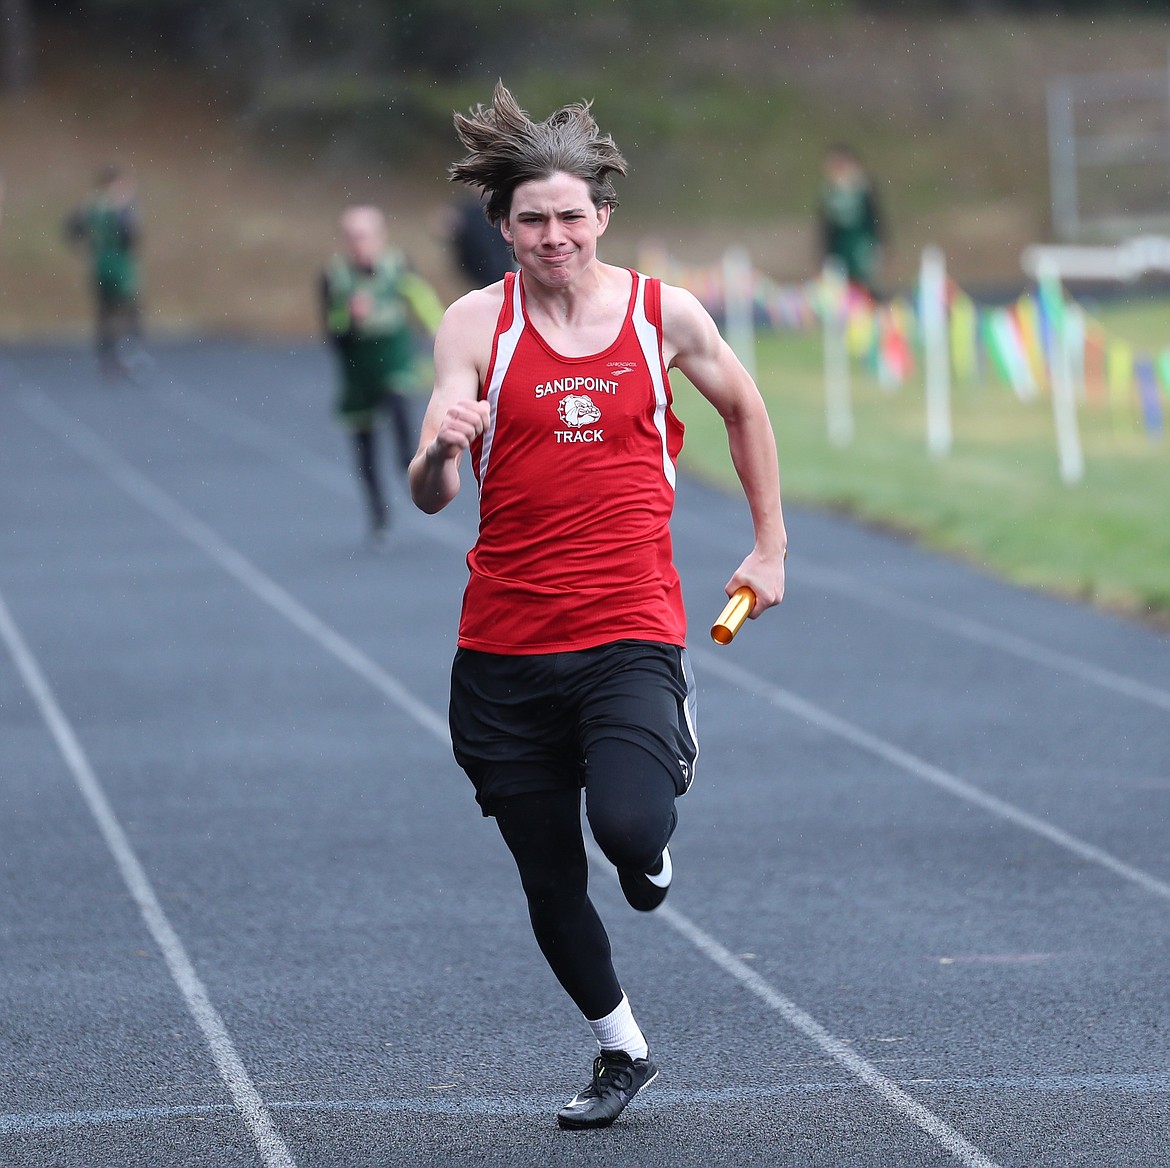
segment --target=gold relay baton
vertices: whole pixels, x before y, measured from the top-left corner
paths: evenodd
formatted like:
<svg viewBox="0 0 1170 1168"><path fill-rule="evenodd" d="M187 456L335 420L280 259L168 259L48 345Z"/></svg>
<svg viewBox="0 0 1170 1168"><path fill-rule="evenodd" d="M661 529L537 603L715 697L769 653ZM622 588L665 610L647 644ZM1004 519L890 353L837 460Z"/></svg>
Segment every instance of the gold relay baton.
<svg viewBox="0 0 1170 1168"><path fill-rule="evenodd" d="M710 635L716 644L725 646L731 642L754 607L756 600L753 590L745 585L736 590L711 628Z"/></svg>

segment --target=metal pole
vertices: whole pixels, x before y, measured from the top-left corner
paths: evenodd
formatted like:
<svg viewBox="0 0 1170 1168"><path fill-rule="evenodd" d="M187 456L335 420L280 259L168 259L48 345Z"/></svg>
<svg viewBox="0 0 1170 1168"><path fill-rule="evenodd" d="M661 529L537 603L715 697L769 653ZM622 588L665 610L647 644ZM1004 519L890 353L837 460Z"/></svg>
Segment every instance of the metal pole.
<svg viewBox="0 0 1170 1168"><path fill-rule="evenodd" d="M846 332L846 305L847 287L844 271L832 260L825 263L822 275L821 298L823 333L825 400L827 433L830 444L839 448L850 444L855 435L850 392L850 376Z"/></svg>
<svg viewBox="0 0 1170 1168"><path fill-rule="evenodd" d="M1047 307L1053 330L1051 382L1053 412L1061 478L1067 487L1080 483L1084 475L1084 461L1078 425L1076 399L1069 352L1065 335L1063 290L1058 271L1053 261L1042 261L1039 273L1039 286L1040 294Z"/></svg>
<svg viewBox="0 0 1170 1168"><path fill-rule="evenodd" d="M753 380L756 376L754 302L752 286L752 264L747 251L741 247L732 247L725 252L723 263L725 322L727 341Z"/></svg>
<svg viewBox="0 0 1170 1168"><path fill-rule="evenodd" d="M924 346L926 418L926 438L928 454L935 459L949 455L952 444L952 431L950 401L950 359L947 324L945 256L940 248L929 244L922 252L919 284L921 322Z"/></svg>

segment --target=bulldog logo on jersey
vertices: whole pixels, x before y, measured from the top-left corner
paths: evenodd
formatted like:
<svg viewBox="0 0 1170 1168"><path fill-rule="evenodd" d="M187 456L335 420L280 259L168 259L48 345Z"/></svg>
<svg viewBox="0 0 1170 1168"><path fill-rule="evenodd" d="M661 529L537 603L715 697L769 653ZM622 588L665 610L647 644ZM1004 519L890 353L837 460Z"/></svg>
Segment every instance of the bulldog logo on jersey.
<svg viewBox="0 0 1170 1168"><path fill-rule="evenodd" d="M558 406L558 412L563 422L567 425L578 427L591 424L599 420L601 416L601 412L598 406L586 395L576 395L570 394L563 398Z"/></svg>
<svg viewBox="0 0 1170 1168"><path fill-rule="evenodd" d="M588 395L568 394L558 404L558 415L565 424L574 429L554 431L556 443L595 442L603 442L603 429L586 429L601 419L601 410Z"/></svg>

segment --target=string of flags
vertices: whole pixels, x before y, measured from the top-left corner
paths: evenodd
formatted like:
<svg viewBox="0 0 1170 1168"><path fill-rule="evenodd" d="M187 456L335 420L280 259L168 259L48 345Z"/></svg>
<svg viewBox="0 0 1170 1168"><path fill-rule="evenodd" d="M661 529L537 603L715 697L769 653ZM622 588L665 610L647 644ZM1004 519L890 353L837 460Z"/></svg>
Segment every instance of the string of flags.
<svg viewBox="0 0 1170 1168"><path fill-rule="evenodd" d="M1052 303L1039 291L1026 291L1008 304L980 304L951 279L946 280L946 324L951 374L957 382L982 383L993 378L1026 403L1051 390L1057 360L1066 361L1077 398L1082 404L1106 408L1118 433L1141 428L1154 440L1163 437L1170 404L1170 341L1158 352L1141 351L1115 335L1075 301L1062 294L1060 303ZM908 297L876 303L861 289L822 277L797 284L781 284L753 266L748 269L749 286L731 291L749 298L756 327L782 331L811 331L821 328L829 314L842 326L848 355L887 389L896 390L916 374L923 350L923 308L920 288ZM718 320L727 316L729 287L725 265L686 265L677 261L661 248L650 244L639 255L640 268L690 290Z"/></svg>

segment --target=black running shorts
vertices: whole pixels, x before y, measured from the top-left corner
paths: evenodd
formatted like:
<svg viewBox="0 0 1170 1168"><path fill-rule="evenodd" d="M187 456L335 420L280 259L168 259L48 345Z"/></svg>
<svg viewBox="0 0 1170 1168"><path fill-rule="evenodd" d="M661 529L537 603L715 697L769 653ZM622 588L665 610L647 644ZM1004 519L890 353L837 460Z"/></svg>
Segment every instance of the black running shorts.
<svg viewBox="0 0 1170 1168"><path fill-rule="evenodd" d="M627 741L651 753L673 775L678 795L684 794L693 779L698 750L695 728L695 687L686 649L657 642L625 640L585 650L541 655L500 655L459 648L453 663L449 718L455 758L473 782L484 815L491 815L493 800L519 793L581 787L591 742L606 738Z"/></svg>

